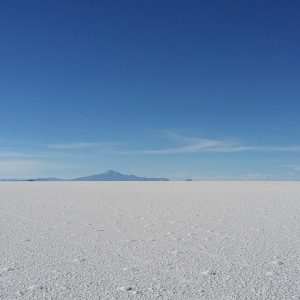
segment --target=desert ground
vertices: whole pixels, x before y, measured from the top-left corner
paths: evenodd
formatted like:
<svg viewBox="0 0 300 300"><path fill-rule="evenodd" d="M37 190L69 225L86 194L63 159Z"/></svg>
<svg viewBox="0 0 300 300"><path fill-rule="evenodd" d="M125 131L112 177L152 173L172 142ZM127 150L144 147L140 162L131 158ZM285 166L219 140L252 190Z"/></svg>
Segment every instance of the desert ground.
<svg viewBox="0 0 300 300"><path fill-rule="evenodd" d="M300 299L300 182L58 182L54 183L44 182L0 183L0 299L7 299L294 299Z"/></svg>

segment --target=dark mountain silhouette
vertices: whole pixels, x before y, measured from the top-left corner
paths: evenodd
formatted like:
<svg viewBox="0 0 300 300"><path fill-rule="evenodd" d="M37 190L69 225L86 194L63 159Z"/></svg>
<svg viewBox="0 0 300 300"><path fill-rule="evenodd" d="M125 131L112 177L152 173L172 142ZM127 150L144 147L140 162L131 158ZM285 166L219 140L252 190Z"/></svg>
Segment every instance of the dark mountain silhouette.
<svg viewBox="0 0 300 300"><path fill-rule="evenodd" d="M153 178L141 177L133 175L129 175L123 174L119 172L111 170L108 171L104 173L90 176L82 177L71 180L74 181L169 181L169 179L165 178Z"/></svg>
<svg viewBox="0 0 300 300"><path fill-rule="evenodd" d="M34 178L26 180L24 181L64 181L63 179L52 177L48 177L50 178Z"/></svg>
<svg viewBox="0 0 300 300"><path fill-rule="evenodd" d="M23 181L40 182L61 181L169 181L169 179L165 178L155 178L141 177L133 175L129 175L123 174L119 172L111 170L107 171L107 172L100 174L82 177L77 178L68 180L69 179L63 179L52 177L46 178L42 178L20 179L0 179L0 181L5 181L3 182L12 181Z"/></svg>

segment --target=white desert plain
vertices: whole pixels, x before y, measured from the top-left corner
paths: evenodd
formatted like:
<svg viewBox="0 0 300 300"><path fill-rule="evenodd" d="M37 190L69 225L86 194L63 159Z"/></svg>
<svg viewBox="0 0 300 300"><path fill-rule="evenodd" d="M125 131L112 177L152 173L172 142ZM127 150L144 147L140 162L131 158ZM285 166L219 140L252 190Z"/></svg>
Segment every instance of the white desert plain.
<svg viewBox="0 0 300 300"><path fill-rule="evenodd" d="M300 299L300 182L55 182L11 182L0 184L0 299L7 299L294 299Z"/></svg>

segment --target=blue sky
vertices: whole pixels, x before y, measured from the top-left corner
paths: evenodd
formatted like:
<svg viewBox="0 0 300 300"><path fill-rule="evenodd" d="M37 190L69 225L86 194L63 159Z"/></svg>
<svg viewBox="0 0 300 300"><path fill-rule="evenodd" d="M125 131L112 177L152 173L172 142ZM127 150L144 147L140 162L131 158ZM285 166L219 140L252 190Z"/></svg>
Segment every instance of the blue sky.
<svg viewBox="0 0 300 300"><path fill-rule="evenodd" d="M199 179L300 179L300 139L299 135L300 95L300 1L138 1L55 0L51 1L30 0L24 1L2 0L0 6L0 177L62 176L66 178L102 172L109 169L149 176L166 176L176 179L191 177Z"/></svg>

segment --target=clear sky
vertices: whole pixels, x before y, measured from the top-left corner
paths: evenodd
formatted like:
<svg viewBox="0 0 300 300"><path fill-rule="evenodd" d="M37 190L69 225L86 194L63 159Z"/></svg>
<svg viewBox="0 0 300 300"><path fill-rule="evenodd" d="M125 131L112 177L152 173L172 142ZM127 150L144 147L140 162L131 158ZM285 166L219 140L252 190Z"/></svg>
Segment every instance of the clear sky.
<svg viewBox="0 0 300 300"><path fill-rule="evenodd" d="M165 176L176 179L191 177L198 179L300 179L300 1L259 0L241 1L111 0L107 1L89 0L1 0L0 8L0 177L60 176L65 178L100 173L108 169L148 176Z"/></svg>

